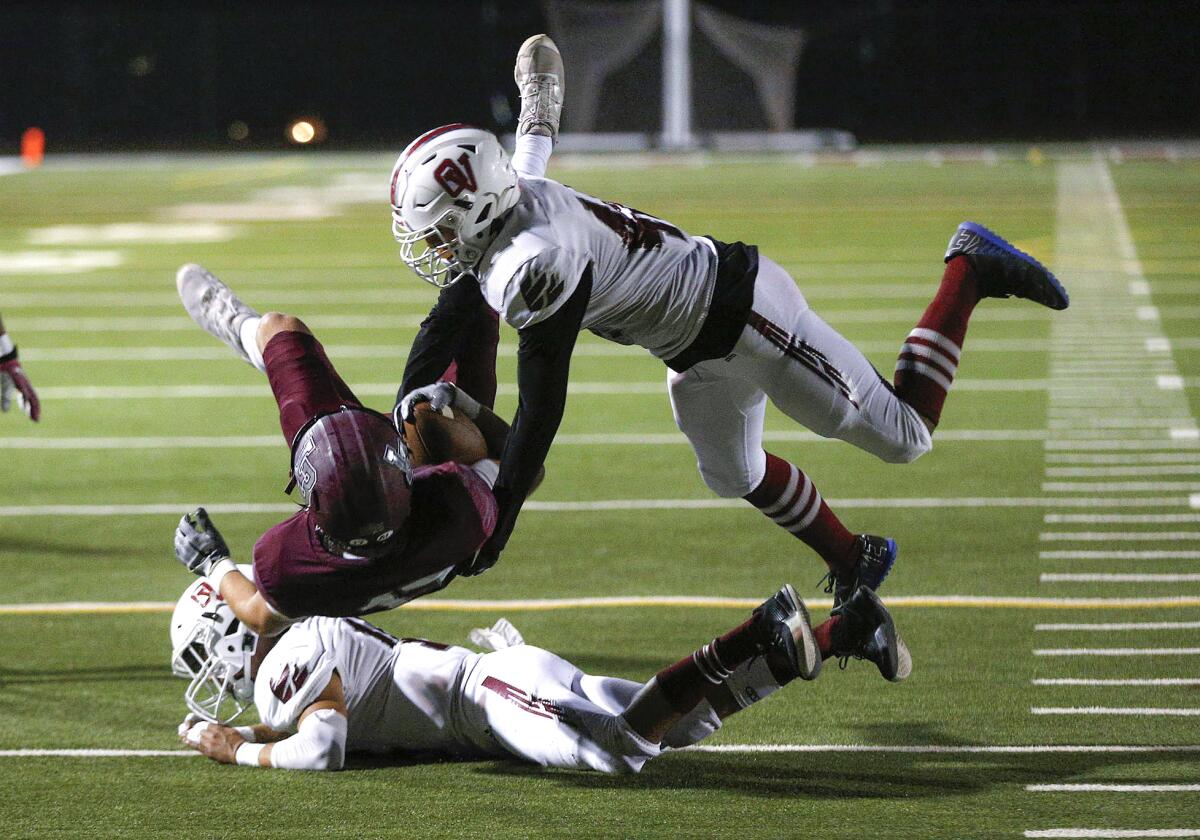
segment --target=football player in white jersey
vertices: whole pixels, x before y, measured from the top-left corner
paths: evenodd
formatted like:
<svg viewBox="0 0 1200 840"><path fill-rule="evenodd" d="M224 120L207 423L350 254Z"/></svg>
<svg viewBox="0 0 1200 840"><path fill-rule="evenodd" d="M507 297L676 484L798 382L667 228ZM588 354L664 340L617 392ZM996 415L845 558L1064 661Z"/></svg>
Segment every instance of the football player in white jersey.
<svg viewBox="0 0 1200 840"><path fill-rule="evenodd" d="M814 630L799 596L787 585L756 609L747 621L658 673L646 683L586 674L559 656L527 644L503 618L490 630L473 631L472 639L490 654L420 639L398 639L358 617L304 619L278 637L256 636L238 621L209 580L201 578L186 589L171 618L172 670L190 681L184 697L191 711L177 730L183 742L218 762L285 769L332 770L341 769L348 753L420 753L466 758L509 757L553 767L632 773L666 749L688 746L716 731L724 718L762 699L795 678L813 680L834 648L854 651L876 663L884 677L896 682L908 676L912 663L886 609L872 591L861 587L834 618ZM260 724L231 726L252 703L257 708Z"/></svg>
<svg viewBox="0 0 1200 840"><path fill-rule="evenodd" d="M0 411L9 412L15 390L17 404L32 421L37 422L40 418L40 404L37 394L20 364L17 348L5 330L2 319L0 319Z"/></svg>
<svg viewBox="0 0 1200 840"><path fill-rule="evenodd" d="M666 363L668 388L677 424L692 444L704 482L721 497L742 497L823 557L838 604L861 584L876 588L897 558L894 540L849 532L801 469L763 450L764 411L768 400L788 416L822 436L842 439L888 462L910 462L928 450L957 366L971 311L985 297L1023 297L1056 310L1067 308L1068 294L1046 268L981 225L965 221L950 239L942 280L927 310L901 346L893 381L886 380L857 349L813 312L790 274L751 245L692 236L664 220L578 192L544 176L558 128L563 92L562 60L549 37L535 35L522 46L515 71L523 102L512 163L491 133L456 123L421 134L399 157L391 177L393 228L404 260L419 276L444 290L414 342L402 385L400 408L424 396L479 308L488 306L518 330L519 406L494 490L500 508L497 528L475 558L475 573L493 565L512 531L519 509L559 427L565 404L570 356L582 328L619 343L640 345Z"/></svg>

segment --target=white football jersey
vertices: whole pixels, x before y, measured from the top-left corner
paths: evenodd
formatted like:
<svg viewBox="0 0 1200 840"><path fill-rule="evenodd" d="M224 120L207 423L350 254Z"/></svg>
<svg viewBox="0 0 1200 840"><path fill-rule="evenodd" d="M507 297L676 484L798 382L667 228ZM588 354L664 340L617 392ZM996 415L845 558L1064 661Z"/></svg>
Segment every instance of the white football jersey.
<svg viewBox="0 0 1200 840"><path fill-rule="evenodd" d="M521 198L477 269L485 299L512 326L519 329L543 320L556 312L575 290L586 267L592 264L592 290L582 327L620 344L639 344L661 359L673 358L693 341L702 326L715 284L717 261L715 248L710 240L691 236L661 220L617 204L605 202L546 178L521 178Z"/></svg>
<svg viewBox="0 0 1200 840"><path fill-rule="evenodd" d="M454 754L479 754L481 738L465 733L456 718L464 671L482 656L463 648L419 640L399 640L360 619L313 617L293 625L266 656L255 679L255 701L262 723L279 732L295 733L301 715L328 684L335 670L340 677L348 711L347 752L439 751Z"/></svg>

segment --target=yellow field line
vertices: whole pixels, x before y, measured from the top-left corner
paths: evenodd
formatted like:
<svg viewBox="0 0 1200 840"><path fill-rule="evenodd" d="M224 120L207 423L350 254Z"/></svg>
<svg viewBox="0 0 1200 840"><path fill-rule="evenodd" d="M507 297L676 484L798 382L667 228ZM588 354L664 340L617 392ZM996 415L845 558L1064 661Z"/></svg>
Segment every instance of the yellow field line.
<svg viewBox="0 0 1200 840"><path fill-rule="evenodd" d="M662 607L747 609L762 603L760 599L693 596L617 596L553 599L431 599L415 601L402 607L407 611L451 612L503 610L544 611L572 609ZM895 596L885 600L890 607L1072 610L1103 609L1164 609L1200 607L1200 597L1124 598L1054 598L1007 596ZM114 614L159 613L171 612L175 602L138 601L134 602L74 602L11 604L0 605L0 615ZM823 598L807 602L810 607L824 610L832 606L831 599Z"/></svg>

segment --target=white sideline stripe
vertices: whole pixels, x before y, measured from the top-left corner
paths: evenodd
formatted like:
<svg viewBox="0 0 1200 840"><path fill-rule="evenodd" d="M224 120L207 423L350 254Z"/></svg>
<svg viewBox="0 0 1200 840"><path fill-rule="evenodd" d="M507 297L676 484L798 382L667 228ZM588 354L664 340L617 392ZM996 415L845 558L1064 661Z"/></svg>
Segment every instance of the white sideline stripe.
<svg viewBox="0 0 1200 840"><path fill-rule="evenodd" d="M44 363L73 362L160 361L176 361L237 360L227 348L215 344L211 346L138 346L99 346L64 348L22 348L22 359ZM325 349L332 359L360 358L381 359L406 357L408 349L404 344L325 344ZM619 345L609 342L579 341L572 352L573 357L633 357L654 359L647 351L640 347ZM973 340L970 346L972 354L983 352L1045 352L1045 342L997 339L987 340ZM855 344L864 353L899 351L898 342L862 341ZM501 357L511 358L516 350L515 345L501 343L497 351ZM1171 425L1170 421L1157 422L1146 421L1146 427L1159 427ZM1134 418L1130 427L1141 427Z"/></svg>
<svg viewBox="0 0 1200 840"><path fill-rule="evenodd" d="M1073 678L1042 678L1030 680L1033 685L1048 686L1088 686L1092 687L1111 686L1159 686L1163 687L1200 685L1200 679L1182 678L1141 678L1123 679L1119 678L1105 679Z"/></svg>
<svg viewBox="0 0 1200 840"><path fill-rule="evenodd" d="M1129 532L1107 531L1098 531L1094 532L1047 532L1039 534L1039 540L1044 541L1109 541L1114 542L1137 541L1200 541L1200 531Z"/></svg>
<svg viewBox="0 0 1200 840"><path fill-rule="evenodd" d="M61 450L200 448L280 448L284 444L280 435L221 435L217 436L161 436L47 437L33 436L0 438L0 449ZM660 433L564 433L555 438L555 444L581 446L614 445L691 445L681 432ZM976 442L980 441L1013 442L1043 439L1046 433L1039 430L949 430L939 434L939 442ZM803 430L764 431L763 439L768 442L832 443L838 441Z"/></svg>
<svg viewBox="0 0 1200 840"><path fill-rule="evenodd" d="M1173 524L1200 523L1200 513L1164 514L1063 514L1051 513L1044 516L1043 520L1044 524L1118 524L1122 523L1133 524Z"/></svg>
<svg viewBox="0 0 1200 840"><path fill-rule="evenodd" d="M195 324L182 313L174 316L124 316L102 317L90 316L72 317L50 316L21 318L21 334L31 332L174 332L196 330ZM98 267L113 268L120 266L121 258L119 252L87 252L103 256L85 256L72 259L68 256L0 254L0 273L87 271ZM305 322L319 334L321 330L338 329L374 330L418 327L427 313L416 314L314 315L304 317ZM821 316L831 323L851 323L912 322L920 313L920 309L905 306L892 309L858 310L825 310ZM973 321L1003 321L1008 322L1037 320L1040 313L1029 313L1016 307L1009 309L984 310L973 314ZM894 345L898 352L900 342Z"/></svg>
<svg viewBox="0 0 1200 840"><path fill-rule="evenodd" d="M1025 789L1030 792L1126 792L1135 793L1158 792L1200 792L1200 784L1139 784L1067 783L1065 784L1037 784L1027 785Z"/></svg>
<svg viewBox="0 0 1200 840"><path fill-rule="evenodd" d="M1167 656L1200 655L1200 648L1065 648L1035 649L1032 653L1036 656L1110 656L1114 657L1127 656Z"/></svg>
<svg viewBox="0 0 1200 840"><path fill-rule="evenodd" d="M1165 439L1161 441L1120 439L1100 440L1085 439L1081 440L1054 440L1046 442L1045 448L1050 451L1071 451L1075 452L1105 450L1195 450L1199 448L1197 441L1185 440Z"/></svg>
<svg viewBox="0 0 1200 840"><path fill-rule="evenodd" d="M405 605L405 610L428 611L474 611L511 610L547 611L567 609L664 607L681 608L751 608L761 603L762 599L712 596L602 596L552 599L419 599ZM1200 597L1060 598L991 596L930 595L926 596L889 596L889 606L948 608L1037 609L1106 609L1189 608L1200 607ZM176 601L90 602L89 601L0 604L0 615L165 613L174 610ZM832 606L832 599L815 599L806 601L809 608L824 609Z"/></svg>
<svg viewBox="0 0 1200 840"><path fill-rule="evenodd" d="M1106 492L1169 491L1200 491L1200 482L1180 481L1153 482L1147 481L1130 481L1128 482L1042 482L1042 488L1044 492Z"/></svg>
<svg viewBox="0 0 1200 840"><path fill-rule="evenodd" d="M1097 828L1055 828L1039 830L1026 830L1023 836L1027 838L1177 838L1200 837L1200 829L1119 829Z"/></svg>
<svg viewBox="0 0 1200 840"><path fill-rule="evenodd" d="M120 400L269 397L269 390L261 385L222 385L218 384L164 385L108 386L50 386L37 389L43 400L122 399ZM638 395L642 394L667 393L665 380L648 382L617 382L613 381L573 382L568 386L569 393L584 394ZM956 380L955 390L986 391L1042 391L1049 387L1045 380L998 379ZM355 385L353 390L360 396L395 395L396 383L366 383ZM502 395L517 395L516 383L502 383L497 392ZM1169 440L1131 441L1137 443L1149 443L1154 448L1165 447ZM1038 430L1029 439L1043 440L1046 435ZM1176 443L1194 443L1190 441L1180 441ZM1096 441L1084 441L1090 444Z"/></svg>
<svg viewBox="0 0 1200 840"><path fill-rule="evenodd" d="M1030 713L1036 715L1099 715L1144 716L1200 716L1200 708L1125 707L1031 707Z"/></svg>
<svg viewBox="0 0 1200 840"><path fill-rule="evenodd" d="M706 745L687 746L686 751L702 753L856 753L883 754L1010 754L1177 753L1187 754L1200 752L1200 745L1013 745L1009 746L826 744L728 744ZM61 749L14 749L0 750L0 757L16 758L39 757L69 757L92 758L127 757L195 757L202 755L194 750L164 750L65 748Z"/></svg>
<svg viewBox="0 0 1200 840"><path fill-rule="evenodd" d="M1200 475L1200 464L1169 464L1165 465L1080 467L1048 467L1044 474L1049 478L1079 478L1124 477L1179 475Z"/></svg>
<svg viewBox="0 0 1200 840"><path fill-rule="evenodd" d="M991 508L1011 508L1079 506L1112 506L1109 500L1081 499L1060 499L1049 497L919 498L854 498L825 500L833 507L866 509ZM553 501L531 500L525 503L522 510L546 512L585 512L651 510L697 510L720 509L750 510L749 504L739 499L708 498L704 499L628 499L581 501ZM0 506L0 517L47 516L113 516L181 514L199 506L193 501L141 504L76 504ZM298 506L294 504L241 502L204 504L211 513L243 514L294 512ZM1151 499L1123 500L1120 504L1182 505L1187 503L1185 499Z"/></svg>
<svg viewBox="0 0 1200 840"><path fill-rule="evenodd" d="M1194 551L1160 551L1084 550L1068 550L1064 551L1045 551L1039 552L1039 559L1135 559L1148 560L1171 559L1200 559L1200 550Z"/></svg>
<svg viewBox="0 0 1200 840"><path fill-rule="evenodd" d="M1132 631L1200 629L1200 620L1190 622L1135 622L1113 623L1048 623L1035 625L1035 631Z"/></svg>
<svg viewBox="0 0 1200 840"><path fill-rule="evenodd" d="M1166 452L1127 453L1098 453L1047 452L1044 457L1047 463L1068 464L1195 464L1200 463L1200 451L1170 451Z"/></svg>
<svg viewBox="0 0 1200 840"><path fill-rule="evenodd" d="M1046 583L1061 582L1089 582L1112 583L1154 582L1200 582L1200 573L1187 573L1183 574L1165 573L1042 573L1039 578L1040 582Z"/></svg>

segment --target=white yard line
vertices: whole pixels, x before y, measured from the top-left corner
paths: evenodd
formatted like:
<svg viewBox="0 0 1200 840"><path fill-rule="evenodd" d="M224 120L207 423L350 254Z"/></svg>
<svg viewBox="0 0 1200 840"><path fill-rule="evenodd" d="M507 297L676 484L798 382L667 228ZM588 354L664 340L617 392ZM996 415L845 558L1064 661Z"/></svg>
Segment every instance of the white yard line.
<svg viewBox="0 0 1200 840"><path fill-rule="evenodd" d="M686 748L686 752L723 754L818 753L913 754L936 754L959 755L984 754L1014 755L1049 754L1191 754L1200 752L1200 745L1143 746L1135 745L947 745L928 744L906 745L842 744L701 744ZM195 757L201 754L192 750L109 749L85 748L64 748L60 749L14 749L0 750L0 757L13 758L68 757L79 758L156 757Z"/></svg>
<svg viewBox="0 0 1200 840"><path fill-rule="evenodd" d="M1111 506L1106 500L1060 499L1041 497L958 497L938 498L916 497L912 498L829 498L829 505L841 508L873 509L1030 508L1073 504ZM747 503L739 499L706 498L702 499L626 499L575 501L550 501L533 499L525 503L522 510L545 512L589 512L655 510L751 510ZM180 514L196 507L201 502L186 500L178 502L131 504L65 504L0 506L0 518L38 516L91 516L95 517ZM294 512L298 505L281 502L203 502L211 513L269 513ZM1187 498L1130 500L1134 502L1147 502L1156 505L1187 505Z"/></svg>
<svg viewBox="0 0 1200 840"><path fill-rule="evenodd" d="M1145 551L1123 550L1061 550L1039 552L1039 559L1073 560L1078 559L1098 559L1121 560L1129 559L1140 560L1155 560L1172 559L1193 560L1200 559L1200 550L1153 550Z"/></svg>
<svg viewBox="0 0 1200 840"><path fill-rule="evenodd" d="M1039 534L1039 541L1092 541L1115 542L1142 541L1170 541L1175 542L1182 541L1187 542L1200 541L1200 531L1163 531L1159 532L1127 531L1083 531L1079 532L1047 532Z"/></svg>
<svg viewBox="0 0 1200 840"><path fill-rule="evenodd" d="M1026 830L1023 836L1027 838L1179 838L1200 837L1200 829L1122 829L1100 828L1054 828L1038 830Z"/></svg>
<svg viewBox="0 0 1200 840"><path fill-rule="evenodd" d="M38 436L0 437L0 449L31 450L90 450L220 448L282 448L285 444L279 435L212 435L208 436L150 436L48 437ZM564 433L555 437L555 444L563 446L638 446L691 445L681 432L674 431L661 433ZM1042 439L1046 433L1039 430L980 430L948 430L939 436L940 442L1018 442ZM764 431L764 441L771 442L833 443L838 441L803 430Z"/></svg>
<svg viewBox="0 0 1200 840"><path fill-rule="evenodd" d="M1200 686L1200 679L1186 678L1117 678L1103 679L1081 678L1040 678L1031 680L1031 684L1041 686L1076 686L1099 687L1171 687Z"/></svg>
<svg viewBox="0 0 1200 840"><path fill-rule="evenodd" d="M1027 785L1025 789L1031 792L1104 792L1129 793L1196 792L1200 792L1200 784L1146 784L1098 783L1070 783L1058 784L1051 783Z"/></svg>
<svg viewBox="0 0 1200 840"><path fill-rule="evenodd" d="M1177 524L1200 523L1200 513L1164 514L1070 514L1050 513L1043 516L1043 523L1049 524Z"/></svg>
<svg viewBox="0 0 1200 840"><path fill-rule="evenodd" d="M1127 707L1105 707L1090 706L1086 707L1031 707L1030 712L1035 715L1091 715L1114 716L1166 716L1181 717L1200 716L1200 708Z"/></svg>
<svg viewBox="0 0 1200 840"><path fill-rule="evenodd" d="M621 608L722 608L745 609L758 605L762 599L713 596L631 595L588 597L528 599L464 599L422 598L405 605L407 611L461 612L518 610L539 611ZM894 607L931 608L1073 610L1153 609L1200 608L1200 597L1132 598L1065 598L959 595L888 596L888 605ZM0 615L167 613L174 609L176 601L131 601L125 602L70 601L0 604ZM805 601L811 609L825 609L832 606L831 599L818 598Z"/></svg>
<svg viewBox="0 0 1200 840"><path fill-rule="evenodd" d="M270 398L270 391L263 385L234 385L209 383L205 384L174 385L160 384L91 386L77 385L39 387L38 391L43 400L131 400L239 398ZM636 395L649 394L666 394L665 376L663 380L638 382L618 381L571 382L567 389L574 394ZM1019 392L1044 391L1052 386L1044 379L968 379L955 381L955 390L986 392ZM360 396L390 396L396 393L397 383L356 383L352 389ZM1164 436L1163 440L1120 440L1118 444L1136 444L1132 448L1170 448L1171 444L1200 448L1200 441L1174 441ZM1113 441L1082 440L1080 448L1125 448L1112 446ZM515 396L517 391L515 383L500 383L498 394ZM1043 440L1046 434L1035 429L1028 439Z"/></svg>
<svg viewBox="0 0 1200 840"><path fill-rule="evenodd" d="M1065 582L1128 583L1163 583L1200 582L1200 573L1044 573L1039 576L1040 582L1046 583Z"/></svg>
<svg viewBox="0 0 1200 840"><path fill-rule="evenodd" d="M1122 657L1129 656L1185 656L1200 655L1200 648L1195 647L1147 648L1129 648L1063 648L1035 649L1032 653L1036 656L1065 657L1086 656Z"/></svg>
<svg viewBox="0 0 1200 840"><path fill-rule="evenodd" d="M1126 482L1043 482L1042 487L1043 492L1079 492L1096 493L1151 492L1174 491L1195 492L1200 491L1200 482L1188 481L1130 481Z"/></svg>
<svg viewBox="0 0 1200 840"><path fill-rule="evenodd" d="M1171 630L1200 629L1200 620L1189 622L1133 622L1111 623L1048 623L1035 625L1035 631L1049 632L1060 631L1071 631L1136 632L1160 630Z"/></svg>

